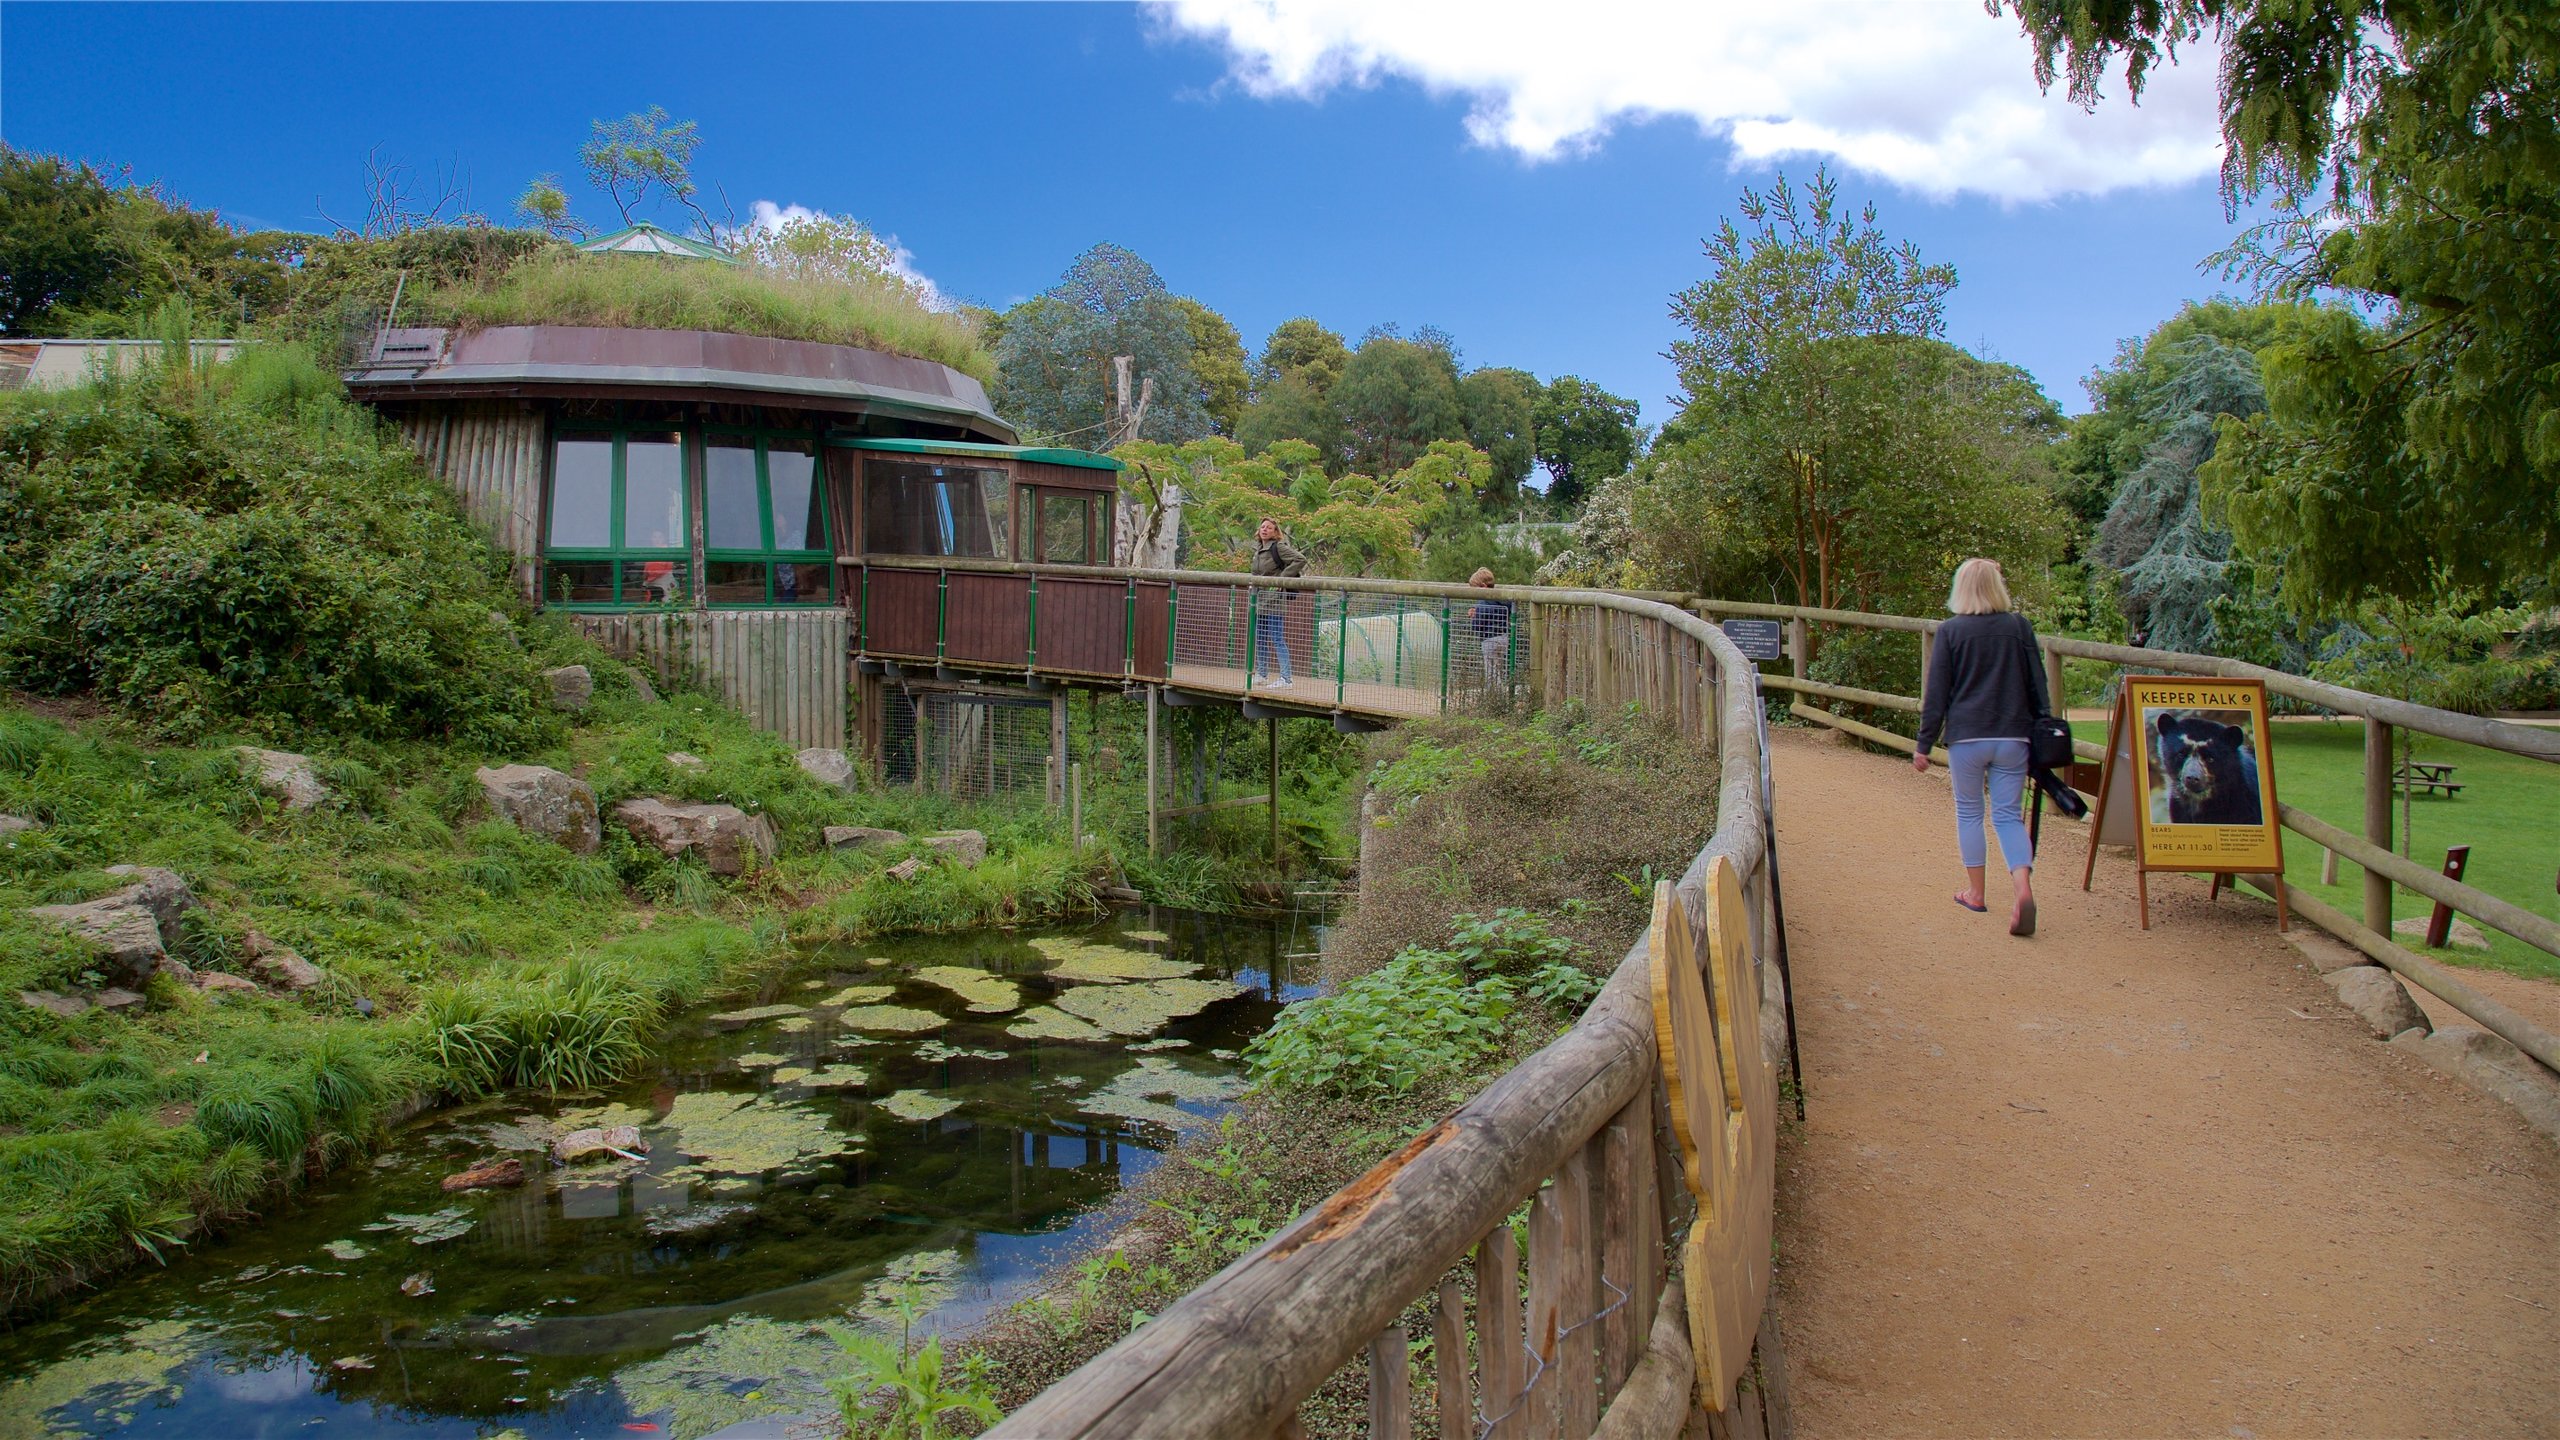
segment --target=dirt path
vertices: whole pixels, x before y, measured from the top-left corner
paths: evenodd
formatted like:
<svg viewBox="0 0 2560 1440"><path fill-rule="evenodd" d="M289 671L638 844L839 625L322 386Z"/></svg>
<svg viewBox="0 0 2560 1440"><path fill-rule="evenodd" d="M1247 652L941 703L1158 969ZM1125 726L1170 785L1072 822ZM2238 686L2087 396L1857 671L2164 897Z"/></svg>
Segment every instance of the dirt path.
<svg viewBox="0 0 2560 1440"><path fill-rule="evenodd" d="M2095 894L2077 889L2086 830L2049 821L2039 936L2011 940L2004 917L1960 911L1946 781L1819 737L1777 735L1778 814L1810 1119L1781 1145L1778 1293L1800 1435L2560 1436L2560 1151L2495 1102L2366 1037L2254 902L2206 904L2202 880L2155 876L2152 932L2137 930L2128 871L2102 857Z"/></svg>

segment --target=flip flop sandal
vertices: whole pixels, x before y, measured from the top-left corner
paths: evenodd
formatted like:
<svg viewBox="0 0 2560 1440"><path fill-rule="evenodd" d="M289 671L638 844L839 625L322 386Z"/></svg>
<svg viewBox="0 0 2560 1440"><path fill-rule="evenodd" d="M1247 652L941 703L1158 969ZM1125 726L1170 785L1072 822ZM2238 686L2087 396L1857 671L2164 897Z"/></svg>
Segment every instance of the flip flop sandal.
<svg viewBox="0 0 2560 1440"><path fill-rule="evenodd" d="M2010 928L2010 932L2013 936L2024 937L2032 936L2035 932L2036 920L2036 906L2031 900L2020 907Z"/></svg>
<svg viewBox="0 0 2560 1440"><path fill-rule="evenodd" d="M1975 904L1967 901L1959 894L1950 896L1952 900L1961 907L1976 913L1983 913L1987 911L1987 904Z"/></svg>

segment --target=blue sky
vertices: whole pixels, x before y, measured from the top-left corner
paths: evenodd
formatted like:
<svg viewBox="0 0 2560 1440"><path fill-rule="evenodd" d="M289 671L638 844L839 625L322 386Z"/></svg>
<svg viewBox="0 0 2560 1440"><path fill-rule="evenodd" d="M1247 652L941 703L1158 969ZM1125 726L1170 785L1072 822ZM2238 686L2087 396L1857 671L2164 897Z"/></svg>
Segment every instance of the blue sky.
<svg viewBox="0 0 2560 1440"><path fill-rule="evenodd" d="M1807 7L1782 23L1597 2L1589 24L1492 5L1395 11L1322 0L1278 14L1232 0L1187 0L1152 12L1117 6L0 6L0 133L11 145L121 165L247 224L323 229L322 213L357 214L364 154L462 167L478 208L501 217L532 175L573 170L589 122L655 103L702 125L696 173L744 214L758 200L852 215L893 236L945 293L1000 305L1042 288L1088 243L1120 242L1235 322L1253 349L1278 321L1305 313L1354 338L1374 323L1437 324L1456 336L1468 362L1583 375L1642 402L1649 422L1669 414L1668 296L1705 273L1699 245L1745 186L1830 158L1848 196L1874 200L1884 228L1959 268L1948 338L2029 368L2067 409L2084 408L2079 378L2180 304L2221 289L2196 263L2230 237L2210 172L2210 84L2087 115L2035 98L2025 43L1972 0ZM589 219L611 211L573 185Z"/></svg>

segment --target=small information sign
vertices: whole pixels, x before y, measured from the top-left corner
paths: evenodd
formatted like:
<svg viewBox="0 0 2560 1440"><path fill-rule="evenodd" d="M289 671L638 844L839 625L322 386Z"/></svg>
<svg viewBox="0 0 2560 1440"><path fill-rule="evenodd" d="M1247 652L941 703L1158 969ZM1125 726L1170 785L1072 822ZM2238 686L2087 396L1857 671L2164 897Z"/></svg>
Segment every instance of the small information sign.
<svg viewBox="0 0 2560 1440"><path fill-rule="evenodd" d="M1773 619L1751 618L1732 618L1720 622L1723 632L1745 657L1754 661L1769 661L1781 658L1784 653L1781 622Z"/></svg>

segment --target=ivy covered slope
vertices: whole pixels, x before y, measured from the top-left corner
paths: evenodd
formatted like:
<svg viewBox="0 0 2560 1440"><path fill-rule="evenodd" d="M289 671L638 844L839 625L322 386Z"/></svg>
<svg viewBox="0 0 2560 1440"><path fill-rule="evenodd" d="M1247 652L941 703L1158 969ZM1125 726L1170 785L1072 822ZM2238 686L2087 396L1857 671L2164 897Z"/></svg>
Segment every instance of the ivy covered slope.
<svg viewBox="0 0 2560 1440"><path fill-rule="evenodd" d="M414 1103L513 1085L585 1086L637 1063L660 1013L693 997L750 982L796 938L963 925L1089 908L1092 879L1039 812L971 812L821 784L779 743L704 696L645 694L636 674L512 598L501 563L400 445L306 361L273 349L203 373L180 367L78 392L0 400L0 817L0 1103L0 1312L189 1239L364 1151L385 1119ZM614 823L617 802L643 796L728 804L772 827L776 854L723 877L691 851L670 857ZM512 764L548 766L587 785L602 819L593 845L554 843L493 814L477 771ZM830 852L820 831L830 824L983 829L991 855L975 868L932 860L910 881L880 878L918 847ZM144 884L142 931L176 963L135 966L130 934L104 945L34 911L108 897ZM581 711L558 710L545 668L585 664L595 695ZM271 777L243 745L309 757L306 777Z"/></svg>

